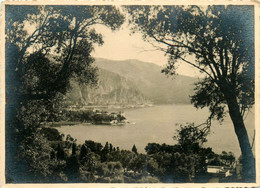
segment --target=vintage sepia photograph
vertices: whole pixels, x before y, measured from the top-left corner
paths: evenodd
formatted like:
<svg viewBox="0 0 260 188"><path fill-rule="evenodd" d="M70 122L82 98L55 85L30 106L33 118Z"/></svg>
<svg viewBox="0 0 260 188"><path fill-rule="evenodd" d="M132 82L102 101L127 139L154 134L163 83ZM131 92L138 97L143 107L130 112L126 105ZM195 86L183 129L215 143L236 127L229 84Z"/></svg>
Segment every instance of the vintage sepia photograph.
<svg viewBox="0 0 260 188"><path fill-rule="evenodd" d="M91 4L87 5L43 4L24 4L17 2L5 2L2 6L4 14L4 37L5 96L3 100L5 104L4 124L5 144L4 180L6 184L47 183L67 183L130 184L173 184L202 183L206 186L212 183L256 183L256 140L257 135L255 119L257 109L255 103L255 89L256 39L255 26L256 5L214 4L189 5L151 4Z"/></svg>

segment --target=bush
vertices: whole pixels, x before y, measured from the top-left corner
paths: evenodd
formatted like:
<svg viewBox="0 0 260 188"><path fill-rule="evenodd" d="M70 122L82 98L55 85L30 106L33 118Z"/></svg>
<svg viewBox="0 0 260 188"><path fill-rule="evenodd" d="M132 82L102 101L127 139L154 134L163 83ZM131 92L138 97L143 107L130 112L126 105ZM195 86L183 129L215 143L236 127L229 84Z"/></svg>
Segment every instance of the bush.
<svg viewBox="0 0 260 188"><path fill-rule="evenodd" d="M30 169L28 172L33 174L34 176L39 178L42 182L45 179L50 181L50 176L54 179L58 178L59 179L66 179L62 171L65 167L67 163L63 160L58 160L54 158L53 157L53 149L48 141L45 137L43 137L41 133L37 132L36 133L25 139L24 139L20 148L20 157L26 161L27 162ZM62 174L62 177L60 177L60 174ZM26 171L25 174L27 173Z"/></svg>
<svg viewBox="0 0 260 188"><path fill-rule="evenodd" d="M109 174L109 170L106 163L101 163L96 167L96 171L99 176L108 176Z"/></svg>
<svg viewBox="0 0 260 188"><path fill-rule="evenodd" d="M62 137L57 129L53 128L44 127L41 129L41 133L50 141L62 141Z"/></svg>
<svg viewBox="0 0 260 188"><path fill-rule="evenodd" d="M146 177L142 177L141 179L136 182L138 183L160 183L160 181L157 177L147 176Z"/></svg>
<svg viewBox="0 0 260 188"><path fill-rule="evenodd" d="M124 183L124 178L122 176L119 176L112 178L111 183Z"/></svg>
<svg viewBox="0 0 260 188"><path fill-rule="evenodd" d="M147 171L153 175L155 175L159 173L159 166L155 159L151 158L150 158L147 163Z"/></svg>
<svg viewBox="0 0 260 188"><path fill-rule="evenodd" d="M95 181L98 183L110 183L111 181L110 177L100 177Z"/></svg>

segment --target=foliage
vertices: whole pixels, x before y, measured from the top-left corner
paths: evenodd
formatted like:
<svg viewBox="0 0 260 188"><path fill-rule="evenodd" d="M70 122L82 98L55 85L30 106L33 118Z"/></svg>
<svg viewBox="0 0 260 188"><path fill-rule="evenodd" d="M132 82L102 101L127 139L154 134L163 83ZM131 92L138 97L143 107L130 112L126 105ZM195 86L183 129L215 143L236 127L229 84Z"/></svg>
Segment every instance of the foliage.
<svg viewBox="0 0 260 188"><path fill-rule="evenodd" d="M225 161L221 159L221 155L214 153L211 148L204 148L202 144L199 144L200 141L196 140L195 143L190 146L185 146L186 142L181 142L185 144L183 146L179 143L173 146L164 144L148 143L146 147L147 155L147 172L159 178L163 182L191 182L196 181L200 182L202 180L201 178L207 179L207 165L214 165L212 164L223 166L230 166ZM176 137L180 138L182 135L177 135ZM188 139L188 134L184 136ZM166 148L171 148L170 150L166 150ZM215 160L219 163L214 163Z"/></svg>
<svg viewBox="0 0 260 188"><path fill-rule="evenodd" d="M41 134L42 134L50 141L62 141L62 136L60 134L57 129L44 127L41 129Z"/></svg>
<svg viewBox="0 0 260 188"><path fill-rule="evenodd" d="M158 169L153 169L156 170L152 173L156 173L157 176L161 178L168 177L166 176L171 176L171 180L172 178L173 169L172 156L173 153L167 153L163 151L160 151L150 156L155 160L158 165Z"/></svg>
<svg viewBox="0 0 260 188"><path fill-rule="evenodd" d="M157 143L148 143L146 147L145 148L145 152L146 150L147 154L151 154L158 153L160 151L168 153L172 153L174 151L178 151L178 147L177 145L173 145L175 146L165 144L165 143L161 145Z"/></svg>
<svg viewBox="0 0 260 188"><path fill-rule="evenodd" d="M95 83L96 68L90 65L95 61L90 55L93 50L93 43L103 45L102 36L95 31L91 26L95 24L103 24L108 26L112 29L118 28L122 23L124 18L115 7L111 6L8 6L9 10L6 19L6 38L7 54L17 54L16 60L13 68L17 70L22 79L21 93L30 99L51 99L58 92L64 94L69 87L69 82L71 78L75 79L82 84L90 84ZM24 11L24 17L20 17L21 11ZM26 29L29 23L31 30Z"/></svg>
<svg viewBox="0 0 260 188"><path fill-rule="evenodd" d="M143 154L135 154L133 158L130 162L130 166L129 169L135 171L133 172L138 172L143 173L141 172L145 171L146 161L146 156Z"/></svg>
<svg viewBox="0 0 260 188"><path fill-rule="evenodd" d="M100 154L102 150L103 146L99 143L93 142L95 141L87 140L86 140L84 144L86 147L90 149L90 151L94 152L95 153Z"/></svg>
<svg viewBox="0 0 260 188"><path fill-rule="evenodd" d="M155 45L159 43L158 48L164 51L169 58L168 65L161 71L168 75L174 75L176 72L176 67L181 63L187 64L195 68L200 71L203 78L196 84L195 93L191 98L191 102L198 108L208 107L211 113L206 123L211 126L211 120L215 118L222 121L228 108L228 112L232 120L240 146L243 157L244 173L245 181L255 181L255 162L243 118L244 118L246 113L254 104L254 63L255 59L254 52L254 11L253 6L238 6L234 5L222 6L217 5L205 6L199 6L194 5L190 6L125 6L130 18L129 22L132 27L133 32L141 32L145 40L151 42Z"/></svg>
<svg viewBox="0 0 260 188"><path fill-rule="evenodd" d="M48 141L45 137L43 137L41 133L37 132L28 137L26 141L24 141L20 147L20 156L24 160L28 162L29 166L29 173L32 173L36 175L34 178L29 181L40 181L48 180L52 175L52 178L56 179L57 177L62 181L66 180L66 176L63 175L63 170L66 165L66 162L57 158L51 158L51 155L50 155L53 150Z"/></svg>
<svg viewBox="0 0 260 188"><path fill-rule="evenodd" d="M195 175L198 165L202 165L197 162L199 162L198 157L199 159L199 156L195 154L189 154L189 155L182 153L183 154L177 153L176 152L173 156L174 166L174 180L177 181L186 181L191 182L192 178L196 176Z"/></svg>
<svg viewBox="0 0 260 188"><path fill-rule="evenodd" d="M169 57L169 63L162 71L167 74L175 74L175 65L181 62L186 63L198 69L206 78L197 84L196 90L196 94L191 98L196 107L202 107L209 106L211 111L219 119L223 119L224 107L222 104L226 104L227 97L224 94L224 90L233 91L237 98L243 112L254 104L254 51L253 26L252 7L248 6L231 6L210 6L206 7L192 6L131 6L126 8L131 16L130 21L133 31L141 31L145 39L149 41L156 41L166 46L163 49ZM188 60L195 57L195 62Z"/></svg>
<svg viewBox="0 0 260 188"><path fill-rule="evenodd" d="M42 128L50 121L58 121L63 96L70 88L70 80L75 79L81 84L96 84L96 68L92 66L94 60L90 55L94 48L94 44L103 44L102 37L91 26L95 24L104 24L114 30L122 24L124 18L115 7L109 6L10 6L6 18L6 39L7 81L14 80L13 84L7 86L7 98L10 102L7 106L7 110L13 108L16 113L7 120L7 131L12 132L20 139L10 138L7 147L7 153L13 150L12 144L19 145L20 161L26 162L27 168L22 169L30 175L22 178L34 177L30 182L107 182L111 183L136 182L154 182L165 181L164 177L171 177L170 182L178 180L185 182L191 182L193 177L200 173L205 171L206 160L205 156L215 155L211 149L203 148L201 143L205 142L203 133L192 126L183 127L178 134L179 144L174 146L153 143L146 146L147 154L137 153L136 147L131 151L115 149L112 144L106 143L104 147L99 143L88 140L82 145L77 145L75 141L69 134L63 142L63 136L58 134L54 129ZM154 13L141 15L140 21L144 24L139 29L147 31L146 35L156 39L165 37L172 30L166 27L168 21L161 24L160 20L173 20L166 17L169 12L183 23L169 36L190 39L179 44L184 51L177 50L177 46L168 45L167 51L170 55L169 67L164 70L168 73L174 68L175 59L181 59L187 53L198 53L183 44L193 39L186 36L200 37L198 32L194 26L190 32L191 22L198 24L203 23L202 27L211 27L215 21L214 16L209 25L207 20L201 21L200 13L195 15L197 8L193 6L188 8L179 7L175 9L178 13L172 12L172 7L153 7ZM220 119L224 115L220 105L228 103L226 94L222 91L227 86L225 82L233 79L242 92L234 92L239 101L245 101L242 110L249 108L254 103L246 97L252 92L244 83L244 76L251 64L241 69L223 71L226 75L225 80L214 79L214 74L207 74L207 68L216 64L207 64L206 60L211 52L200 45L211 46L207 42L223 42L220 36L217 41L210 40L213 33L204 31L206 42L191 43L198 50L206 50L206 58L198 55L199 65L204 67L201 71L206 74L205 83L198 87L197 97L193 103L199 107L210 106L214 116ZM227 41L227 54L234 52L239 60L248 63L242 56L236 44L242 46L243 40L231 45ZM208 95L207 90L217 93L208 101L200 100ZM226 162L233 161L232 154L227 157L224 153L219 157ZM221 16L222 9L216 12L213 8L209 7L210 15ZM9 166L13 162L17 165L16 158L9 159ZM135 14L135 8L131 7L132 15L139 16L139 12ZM225 55L226 49L218 48L213 51L222 51ZM152 30L157 31L157 36L152 36ZM248 52L247 48L242 48L244 55ZM149 11L149 7L143 6L144 11ZM230 65L229 61L223 58L223 62ZM239 72L241 76L236 77L235 71ZM16 172L7 171L10 176ZM237 36L244 35L238 30ZM10 119L15 119L15 127ZM210 80L209 86L206 83L206 79ZM10 100L13 92L16 96ZM159 23L155 16L160 16ZM207 89L200 89L206 84ZM222 93L224 97L220 96L217 92ZM151 23L156 28L150 27ZM221 26L222 22L216 22ZM235 47L231 50L230 45Z"/></svg>
<svg viewBox="0 0 260 188"><path fill-rule="evenodd" d="M122 150L120 151L116 151L110 152L107 156L107 160L110 161L119 161L122 165L122 166L126 171L131 169L131 161L134 159L135 155L133 152L126 150Z"/></svg>
<svg viewBox="0 0 260 188"><path fill-rule="evenodd" d="M151 176L145 176L147 177L142 177L141 179L136 182L140 183L160 183L160 180L158 178Z"/></svg>
<svg viewBox="0 0 260 188"><path fill-rule="evenodd" d="M120 114L110 113L104 111L100 112L94 112L91 110L80 110L76 111L68 110L64 110L61 112L63 112L61 116L60 114L60 119L64 120L65 121L76 121L85 122L89 122L93 123L98 124L108 123L114 120L116 120L119 122L120 122L126 119L123 115Z"/></svg>
<svg viewBox="0 0 260 188"><path fill-rule="evenodd" d="M180 130L177 130L177 134L178 135L174 136L175 141L176 139L181 148L184 153L197 153L203 144L203 143L207 142L206 137L208 133L207 129L203 128L202 128L199 126L195 126L194 123L193 123L182 126L184 125L180 125Z"/></svg>
<svg viewBox="0 0 260 188"><path fill-rule="evenodd" d="M133 145L132 149L132 153L133 152L137 154L137 149L135 145Z"/></svg>
<svg viewBox="0 0 260 188"><path fill-rule="evenodd" d="M32 145L33 142L23 143L28 148L21 148L26 152L20 152L23 154L30 151L30 153L23 156L29 160L33 157L36 161L32 161L31 165L35 171L36 177L41 178L41 182L67 182L110 183L147 183L170 182L194 182L201 175L205 174L207 165L211 164L229 166L231 161L234 162L233 153L222 152L221 156L216 154L209 148L204 148L200 146L198 151L194 152L184 152L178 144L173 146L164 144L149 143L146 148L150 148L149 154L136 153L128 150L115 150L112 144L106 142L104 147L99 143L87 139L82 145L77 145L74 138L69 135L67 135L65 140L56 140L51 142L41 134L40 129L36 141L41 142L39 145ZM171 151L166 149L171 147ZM73 143L68 145L68 142ZM154 146L157 150L153 149ZM51 176L53 178L47 178Z"/></svg>
<svg viewBox="0 0 260 188"><path fill-rule="evenodd" d="M155 175L160 174L159 167L159 165L157 161L152 157L148 159L147 162L147 173L148 171L151 175Z"/></svg>
<svg viewBox="0 0 260 188"><path fill-rule="evenodd" d="M228 165L229 163L229 165L233 164L234 161L235 163L235 157L233 153L231 152L228 153L224 151L223 150L220 156L220 159L226 164L224 165Z"/></svg>
<svg viewBox="0 0 260 188"><path fill-rule="evenodd" d="M70 88L70 81L73 79L82 84L95 85L97 82L97 68L92 65L94 61L90 54L94 49L94 44L103 45L102 37L92 26L96 24L102 24L114 30L120 27L124 20L118 9L113 6L20 6L6 5L6 56L7 72L6 79L8 83L11 82L6 89L7 93L7 100L10 100L7 106L7 111L13 111L7 119L6 129L8 138L7 152L13 154L7 159L8 166L12 166L15 160L16 151L15 147L22 145L21 156L28 161L28 168L30 172L40 173L44 176L49 176L52 172L46 172L50 165L48 163L50 152L47 147L49 145L48 141L39 142L31 137L35 134L39 135L45 133L48 138L52 140L61 138L53 138L48 132L52 130L42 129L42 133L36 132L49 121L59 121L60 113L62 112L64 95ZM30 170L30 168L37 168L37 160L31 159L34 161L31 165L29 159L33 157L38 157L38 153L42 152L41 147L46 149L46 153L43 154L39 160L39 169L35 170ZM63 159L67 157L62 145L58 145L58 158ZM12 176L18 168L12 167L12 172L7 171L8 175ZM35 155L30 153L29 145L33 148ZM13 134L17 139L10 138ZM55 152L51 152L53 157ZM28 147L24 144L27 143Z"/></svg>

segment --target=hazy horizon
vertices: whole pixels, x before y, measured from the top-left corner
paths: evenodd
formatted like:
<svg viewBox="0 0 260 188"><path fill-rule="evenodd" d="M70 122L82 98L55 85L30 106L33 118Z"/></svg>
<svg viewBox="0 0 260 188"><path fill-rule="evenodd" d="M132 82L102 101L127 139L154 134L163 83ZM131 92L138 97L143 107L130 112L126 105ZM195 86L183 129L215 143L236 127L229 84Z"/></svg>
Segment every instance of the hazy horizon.
<svg viewBox="0 0 260 188"><path fill-rule="evenodd" d="M119 61L126 60L135 59L143 62L152 63L158 65L162 67L166 65L168 61L168 56L165 56L165 52L164 52L155 48L156 43L151 44L143 40L141 32L132 34L126 23L118 30L112 31L104 26L99 25L94 27L98 33L102 33L104 44L101 46L96 45L91 55L95 58L102 58L110 60L121 60ZM179 63L177 70L177 74L189 76L196 77L200 75L199 71L184 63Z"/></svg>

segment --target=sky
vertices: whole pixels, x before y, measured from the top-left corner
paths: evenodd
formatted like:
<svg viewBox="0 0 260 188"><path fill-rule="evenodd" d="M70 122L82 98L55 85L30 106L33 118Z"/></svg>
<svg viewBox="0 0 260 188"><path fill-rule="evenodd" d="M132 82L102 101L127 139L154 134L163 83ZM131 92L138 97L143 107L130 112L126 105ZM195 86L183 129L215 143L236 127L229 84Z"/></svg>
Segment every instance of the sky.
<svg viewBox="0 0 260 188"><path fill-rule="evenodd" d="M119 30L113 31L107 27L102 25L94 25L97 32L103 35L104 44L101 46L95 46L95 51L91 53L93 57L103 58L113 60L119 60L136 59L142 61L156 64L162 67L166 65L168 61L168 58L165 53L157 49L151 44L143 40L141 33L130 34L131 32L127 25L126 21ZM196 77L200 77L199 71L184 63L179 63L177 70L177 74ZM158 45L158 43L154 43L154 45Z"/></svg>
<svg viewBox="0 0 260 188"><path fill-rule="evenodd" d="M95 50L92 54L93 57L103 58L108 59L115 60L119 60L136 59L141 61L153 63L158 65L162 67L167 64L168 59L164 52L158 50L151 44L143 40L141 33L132 34L126 23L125 22L120 29L116 31L112 31L108 28L104 26L99 25L95 26L95 30L103 35L104 44L101 46L95 46ZM199 72L195 70L195 69L184 63L179 63L180 65L178 66L177 73L183 75L198 77L199 76Z"/></svg>

